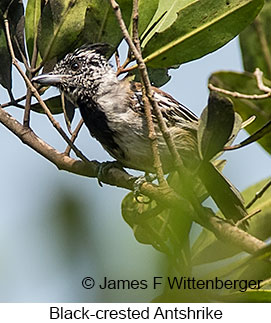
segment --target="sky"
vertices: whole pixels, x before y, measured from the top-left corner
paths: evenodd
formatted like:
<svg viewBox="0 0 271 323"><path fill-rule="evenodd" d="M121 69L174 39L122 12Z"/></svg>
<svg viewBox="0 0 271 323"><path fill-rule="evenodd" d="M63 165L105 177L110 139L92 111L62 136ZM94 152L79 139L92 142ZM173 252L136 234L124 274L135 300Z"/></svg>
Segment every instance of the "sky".
<svg viewBox="0 0 271 323"><path fill-rule="evenodd" d="M117 279L145 279L163 271L163 257L150 246L139 244L135 239L132 231L122 218L120 208L122 199L129 192L125 190L105 185L101 188L95 179L85 178L57 170L53 165L26 146L4 127L0 124L0 145L1 149L0 170L1 185L0 190L0 302L64 302L123 301L149 300L152 295L138 291L123 293L92 290L84 290L80 283L85 276L93 276L98 282L105 276ZM235 39L221 49L200 59L183 65L177 70L171 70L172 80L162 88L198 115L206 105L208 98L207 80L211 73L221 70L242 71L242 67L238 39ZM236 186L241 190L270 175L270 158L258 144L253 144L248 147L223 155L229 161L224 172ZM39 136L62 151L66 146L45 116L33 113L31 120L31 125ZM90 135L84 127L77 142L78 147L91 159L102 161L112 159ZM24 93L23 83L14 73L14 90L16 97ZM22 120L22 111L10 107L8 111L14 115L18 120ZM1 102L6 102L7 98L4 90L0 88ZM236 140L239 141L247 136L244 131ZM63 116L58 116L57 120L63 124Z"/></svg>

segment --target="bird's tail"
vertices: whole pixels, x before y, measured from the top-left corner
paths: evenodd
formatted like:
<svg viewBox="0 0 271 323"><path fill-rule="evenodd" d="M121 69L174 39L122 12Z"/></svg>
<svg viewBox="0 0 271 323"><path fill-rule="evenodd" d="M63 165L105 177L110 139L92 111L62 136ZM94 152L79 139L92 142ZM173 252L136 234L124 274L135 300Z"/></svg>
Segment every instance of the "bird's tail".
<svg viewBox="0 0 271 323"><path fill-rule="evenodd" d="M227 219L231 219L236 222L244 218L248 214L243 203L242 198L240 193L222 174L213 164L209 162L205 162L200 166L199 171L199 176L201 180L208 192L215 202L218 207ZM245 220L242 225L244 229L247 225L247 223Z"/></svg>

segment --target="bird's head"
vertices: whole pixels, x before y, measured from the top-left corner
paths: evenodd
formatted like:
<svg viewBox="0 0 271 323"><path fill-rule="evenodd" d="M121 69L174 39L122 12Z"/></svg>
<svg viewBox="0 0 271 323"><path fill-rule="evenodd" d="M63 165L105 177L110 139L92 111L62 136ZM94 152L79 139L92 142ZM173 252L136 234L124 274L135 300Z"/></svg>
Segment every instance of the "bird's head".
<svg viewBox="0 0 271 323"><path fill-rule="evenodd" d="M93 44L91 45L85 45L68 54L60 61L56 64L51 72L47 74L42 74L33 78L32 81L43 85L50 85L58 87L68 98L71 101L76 104L78 99L81 99L85 97L93 97L98 95L102 95L103 89L108 82L118 82L115 73L105 57L108 50L109 46L105 44Z"/></svg>

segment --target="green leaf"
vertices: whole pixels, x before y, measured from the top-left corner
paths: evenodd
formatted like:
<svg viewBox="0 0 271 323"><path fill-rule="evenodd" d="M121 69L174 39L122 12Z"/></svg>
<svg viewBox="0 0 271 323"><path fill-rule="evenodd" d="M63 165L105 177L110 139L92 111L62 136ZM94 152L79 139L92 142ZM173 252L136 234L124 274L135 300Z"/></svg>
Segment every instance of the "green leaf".
<svg viewBox="0 0 271 323"><path fill-rule="evenodd" d="M89 4L86 14L84 30L82 36L84 40L83 42L95 43L99 42L106 43L110 44L114 50L120 43L123 37L122 33L120 29L119 24L116 18L115 14L112 9L109 1L105 0L92 0ZM128 25L130 21L132 9L132 1L128 0L121 0L117 2L120 5L123 19L126 25Z"/></svg>
<svg viewBox="0 0 271 323"><path fill-rule="evenodd" d="M163 2L162 1L156 0L150 0L152 1L146 0L139 0L138 5L138 11L139 17L138 26L138 30L139 36L144 32L152 19L158 7L159 3Z"/></svg>
<svg viewBox="0 0 271 323"><path fill-rule="evenodd" d="M150 81L153 86L160 87L166 84L171 78L171 77L168 73L168 69L165 68L161 69L157 69L147 68ZM140 74L138 68L130 73L130 75L135 75L134 81L140 81Z"/></svg>
<svg viewBox="0 0 271 323"><path fill-rule="evenodd" d="M16 58L22 62L23 62L21 51L24 56L26 56L25 50L24 37L24 8L22 0L14 0L11 4L8 11L8 18L12 43L14 51Z"/></svg>
<svg viewBox="0 0 271 323"><path fill-rule="evenodd" d="M25 29L26 41L28 52L29 57L31 62L33 52L34 44L37 38L38 32L38 26L41 14L41 0L28 0L26 9L25 18Z"/></svg>
<svg viewBox="0 0 271 323"><path fill-rule="evenodd" d="M12 65L11 58L9 51L7 47L6 39L4 30L0 28L0 59L1 63L0 74L0 84L5 88L10 91L12 87L11 69Z"/></svg>
<svg viewBox="0 0 271 323"><path fill-rule="evenodd" d="M228 42L247 26L253 20L260 10L263 4L264 0L233 0L229 1L221 0L214 0L192 1L181 2L184 4L178 12L176 17L175 9L170 16L169 22L165 21L167 18L167 14L163 15L160 22L152 30L152 37L146 38L142 45L144 48L143 53L145 61L151 67L155 68L168 67L190 61L201 57L221 47Z"/></svg>
<svg viewBox="0 0 271 323"><path fill-rule="evenodd" d="M49 0L43 9L41 20L41 29L38 35L38 41L41 57L47 61L54 57L62 58L66 53L71 51L75 48L80 46L84 43L93 43L100 42L109 43L114 48L118 46L122 38L122 34L119 27L114 13L108 0L82 0L78 1L72 0ZM122 0L118 2L123 10L124 21L129 22L131 13L132 4L130 0Z"/></svg>
<svg viewBox="0 0 271 323"><path fill-rule="evenodd" d="M244 121L253 115L257 116L256 117L255 121L245 128L245 129L249 134L253 134L267 123L271 118L271 100L270 98L259 100L237 99L239 98L230 97L234 104L235 111L239 113ZM222 72L217 72L212 74L208 82L216 86L233 92L237 92L245 94L262 94L262 92L258 89L256 79L252 74L248 73ZM271 134L269 134L260 139L258 142L270 155L271 152ZM263 80L266 85L270 87L271 85L271 81L264 78Z"/></svg>
<svg viewBox="0 0 271 323"><path fill-rule="evenodd" d="M58 114L63 113L63 109L62 108L60 95L58 95L50 98L44 101L50 110L52 114ZM44 113L44 111L40 105L39 103L36 103L31 105L31 110L36 112L39 113Z"/></svg>
<svg viewBox="0 0 271 323"><path fill-rule="evenodd" d="M8 90L10 91L12 87L12 81L11 70L12 64L10 54L8 48L4 28L4 15L6 15L9 22L9 29L13 47L15 54L16 58L22 61L22 58L18 46L19 46L21 51L25 54L24 47L24 9L22 1L18 0L10 1L6 0L1 2L0 7L0 59L1 63L0 74L0 84Z"/></svg>
<svg viewBox="0 0 271 323"><path fill-rule="evenodd" d="M240 35L240 42L243 61L244 67L246 71L253 72L257 67L261 69L266 77L271 78L271 54L270 50L271 40L271 30L270 26L271 14L271 0L266 0L263 8L258 16L251 25L244 30Z"/></svg>
<svg viewBox="0 0 271 323"><path fill-rule="evenodd" d="M86 10L90 2L86 0L77 1L73 0L49 0L44 7L41 18L41 27L38 34L38 44L41 55L41 57L47 61L55 57L61 58L63 56L69 51L73 49L74 44L78 41L79 36L83 29Z"/></svg>
<svg viewBox="0 0 271 323"><path fill-rule="evenodd" d="M142 43L142 47L145 47L146 43L153 37L156 32L162 32L169 27L176 20L178 16L178 12L188 4L192 0L175 1L177 0L160 0L156 11L146 29L142 35L141 39Z"/></svg>
<svg viewBox="0 0 271 323"><path fill-rule="evenodd" d="M213 158L217 153L223 150L223 148L226 144L231 136L234 124L234 112L232 102L226 98L220 96L215 93L211 93L208 102L208 106L204 109L202 113L199 121L198 136L198 145L200 156L202 160L209 160Z"/></svg>

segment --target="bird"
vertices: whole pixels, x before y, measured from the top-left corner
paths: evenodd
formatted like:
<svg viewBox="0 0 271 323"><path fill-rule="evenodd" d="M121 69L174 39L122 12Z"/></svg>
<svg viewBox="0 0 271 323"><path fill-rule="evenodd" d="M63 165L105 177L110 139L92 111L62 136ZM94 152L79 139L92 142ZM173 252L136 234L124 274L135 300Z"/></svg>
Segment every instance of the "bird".
<svg viewBox="0 0 271 323"><path fill-rule="evenodd" d="M51 85L57 87L73 105L79 109L85 124L92 136L97 139L106 151L123 167L143 171L147 173L155 173L147 123L143 101L142 86L140 82L135 82L128 78L119 79L114 69L107 58L108 46L100 43L83 45L67 55L55 65L51 72L35 76L31 81L44 85ZM200 161L197 142L197 132L199 124L199 119L195 114L167 93L153 86L153 97L156 101L182 160L186 168L192 170L199 169L198 175L208 192L227 219L236 222L244 218L248 214L240 198L239 193L215 167L211 162L204 163L204 167L198 167ZM156 132L162 167L165 174L174 171L175 165L167 145L159 128L154 112L152 111L154 125Z"/></svg>

